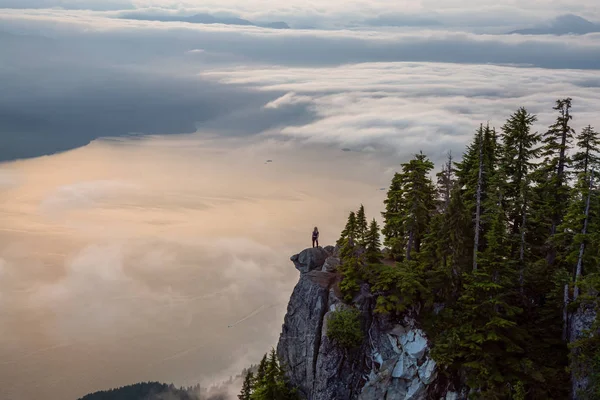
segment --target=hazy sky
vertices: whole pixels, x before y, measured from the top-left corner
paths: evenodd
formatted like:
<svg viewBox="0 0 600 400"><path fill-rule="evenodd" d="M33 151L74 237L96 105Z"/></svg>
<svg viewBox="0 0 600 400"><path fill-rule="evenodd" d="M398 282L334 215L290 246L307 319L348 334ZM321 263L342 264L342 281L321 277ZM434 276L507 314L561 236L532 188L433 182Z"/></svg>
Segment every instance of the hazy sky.
<svg viewBox="0 0 600 400"><path fill-rule="evenodd" d="M552 107L556 98L573 97L573 127L600 126L600 33L577 36L526 36L502 34L511 30L539 25L568 12L600 22L600 13L595 0L518 2L514 1L305 1L0 0L0 265L0 399L75 398L91 391L147 380L189 384L211 382L236 373L276 344L287 301L298 275L288 257L306 247L312 226L319 225L324 244L334 243L349 211L364 202L370 216L379 217L385 188L399 164L421 149L438 164L450 150L457 158L481 122L500 127L507 116L522 105L540 116L536 127L541 133L554 119ZM127 19L134 13L137 17L203 14L244 18L259 23L285 21L293 29L273 30L251 26L209 25Z"/></svg>

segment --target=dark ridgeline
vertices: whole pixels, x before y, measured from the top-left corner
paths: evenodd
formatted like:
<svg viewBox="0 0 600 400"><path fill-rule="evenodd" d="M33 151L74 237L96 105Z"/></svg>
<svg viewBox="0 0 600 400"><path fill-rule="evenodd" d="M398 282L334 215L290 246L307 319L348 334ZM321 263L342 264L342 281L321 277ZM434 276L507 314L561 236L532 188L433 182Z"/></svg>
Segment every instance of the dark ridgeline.
<svg viewBox="0 0 600 400"><path fill-rule="evenodd" d="M242 385L243 379L248 373L256 370L257 366L252 366L238 375L218 384L208 387L204 387L198 384L190 387L176 387L175 385L156 382L142 382L117 388L95 392L84 396L77 400L233 400L231 393L237 391Z"/></svg>

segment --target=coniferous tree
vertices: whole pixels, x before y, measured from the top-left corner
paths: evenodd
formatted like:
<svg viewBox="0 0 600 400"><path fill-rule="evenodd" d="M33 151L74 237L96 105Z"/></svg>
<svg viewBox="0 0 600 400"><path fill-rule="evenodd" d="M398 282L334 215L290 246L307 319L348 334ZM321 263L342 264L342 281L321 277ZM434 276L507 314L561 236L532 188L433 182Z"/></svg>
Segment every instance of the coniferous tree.
<svg viewBox="0 0 600 400"><path fill-rule="evenodd" d="M480 219L485 212L486 197L488 192L489 180L497 162L498 140L495 130L487 126L480 125L471 144L467 148L462 160L456 164L456 173L458 186L460 190L461 201L472 221L470 232L464 232L463 240L466 245L470 245L471 262L472 268L476 266L477 253L475 249L485 249L485 235L486 227Z"/></svg>
<svg viewBox="0 0 600 400"><path fill-rule="evenodd" d="M413 252L419 253L421 243L427 231L434 205L434 187L429 177L429 173L434 166L423 153L419 153L412 160L402 165L404 180L404 185L403 190L405 207L402 211L403 215L401 218L403 229L407 236L406 240L405 259L411 261Z"/></svg>
<svg viewBox="0 0 600 400"><path fill-rule="evenodd" d="M452 230L454 229L453 222L456 222L456 204L458 193L453 162L451 153L449 153L447 161L443 166L442 171L437 174L437 206L432 215L428 233L424 239L422 260L428 269L428 282L441 301L447 301L449 296L454 293L459 284L459 257L453 257L455 251L460 251L453 239L462 238L462 233L454 236ZM469 226L471 222L467 219L464 226Z"/></svg>
<svg viewBox="0 0 600 400"><path fill-rule="evenodd" d="M579 151L574 154L572 158L573 162L573 169L576 174L587 174L591 168L597 170L600 163L600 137L597 131L595 132L594 128L588 125L582 131L576 138Z"/></svg>
<svg viewBox="0 0 600 400"><path fill-rule="evenodd" d="M479 153L478 174L476 196L475 224L474 233L473 267L474 272L478 267L477 260L480 247L481 219L482 209L481 211L482 201L482 194L484 190L483 185L484 158L483 147L483 128L480 128L478 144L479 144Z"/></svg>
<svg viewBox="0 0 600 400"><path fill-rule="evenodd" d="M554 108L559 114L555 123L549 127L549 129L544 135L543 141L544 145L542 156L543 155L546 161L556 168L557 184L565 184L566 170L569 165L568 151L569 151L571 142L573 138L574 131L569 124L573 117L570 113L571 105L571 98L557 100Z"/></svg>
<svg viewBox="0 0 600 400"><path fill-rule="evenodd" d="M468 146L461 160L455 163L455 171L458 185L461 189L461 193L466 206L467 206L469 214L473 215L475 214L477 190L479 172L480 158L481 139L483 135L483 128L481 125L475 134L472 141Z"/></svg>
<svg viewBox="0 0 600 400"><path fill-rule="evenodd" d="M372 263L377 263L381 261L381 245L380 238L379 227L375 219L373 219L367 232L366 237L365 244L366 250L365 254L367 262Z"/></svg>
<svg viewBox="0 0 600 400"><path fill-rule="evenodd" d="M540 149L536 146L541 139L540 135L531 131L532 126L537 120L536 116L528 113L525 108L521 108L510 116L503 127L500 169L505 179L503 187L504 194L503 200L507 213L510 226L510 253L513 259L518 255L519 271L519 281L521 292L523 289L527 247L526 239L527 219L529 211L531 195L529 186L531 173L535 167L534 159L539 156Z"/></svg>
<svg viewBox="0 0 600 400"><path fill-rule="evenodd" d="M586 242L587 237L586 237L588 228L590 213L590 206L592 193L593 189L594 175L594 171L592 168L589 179L589 184L586 197L585 210L583 217L584 219L583 226L580 238L580 242L579 251L577 257L577 261L574 280L575 281L574 296L574 300L577 300L579 293L578 281L582 274L582 265Z"/></svg>
<svg viewBox="0 0 600 400"><path fill-rule="evenodd" d="M357 240L359 244L364 245L365 243L366 234L368 229L368 224L365 212L364 206L361 204L359 209L356 214L356 232Z"/></svg>
<svg viewBox="0 0 600 400"><path fill-rule="evenodd" d="M500 161L500 168L505 178L503 200L508 217L508 221L510 225L511 254L514 258L518 252L522 269L524 267L526 246L525 235L531 196L529 192L530 176L536 165L534 160L541 154L538 146L541 136L536 132L532 132L532 125L537 121L537 117L527 112L526 108L520 108L515 113L511 115L502 128L502 143ZM523 272L521 271L519 282L523 282Z"/></svg>
<svg viewBox="0 0 600 400"><path fill-rule="evenodd" d="M266 361L264 375L257 383L251 395L251 400L297 400L298 398L295 390L291 389L287 383L282 369L274 349L272 349Z"/></svg>
<svg viewBox="0 0 600 400"><path fill-rule="evenodd" d="M251 398L252 393L254 384L254 376L252 372L248 371L244 379L241 391L237 398L240 400L250 400Z"/></svg>
<svg viewBox="0 0 600 400"><path fill-rule="evenodd" d="M358 227L356 215L353 211L349 215L349 216L345 227L341 234L340 238L337 243L341 248L345 243L349 243L352 246L356 245L357 238L358 232Z"/></svg>
<svg viewBox="0 0 600 400"><path fill-rule="evenodd" d="M559 114L556 121L543 136L543 145L541 155L545 158L541 172L541 180L540 189L544 192L543 196L546 203L543 212L549 212L550 240L556 233L556 228L562 221L564 206L568 199L569 193L569 188L567 184L567 176L570 160L568 155L573 137L574 131L569 124L572 118L570 113L571 105L571 98L557 100L554 108ZM553 264L556 256L556 249L551 244L547 254L547 260L549 264Z"/></svg>
<svg viewBox="0 0 600 400"><path fill-rule="evenodd" d="M461 161L454 164L449 160L437 176L437 188L430 183L426 156L421 154L401 166L402 170L394 176L385 201L383 236L397 265L379 264L371 255L372 228L367 231L365 247L355 245L347 236L357 238L356 215L343 234L341 288L346 300L352 302L361 282L367 282L376 296L376 312L393 313L397 317L416 308L432 341L432 356L454 382L466 383L475 397L489 399L566 398L569 377L566 372L568 349L562 331L566 332L569 309L562 303L570 298L569 285L575 282L575 296L581 286L580 301L586 301L585 293L600 282L600 191L596 188L599 140L591 127L585 128L577 138L579 148L571 164L569 158L572 137L570 99L557 101L558 119L546 133L539 149L540 136L532 130L537 118L520 107L504 124L500 141L495 129L481 125ZM571 188L570 169L577 178ZM544 156L544 162L536 166L536 158Z"/></svg>
<svg viewBox="0 0 600 400"><path fill-rule="evenodd" d="M403 255L403 251L405 244L405 236L404 225L402 219L405 208L405 203L403 190L404 184L404 177L401 173L396 173L393 178L389 189L387 193L387 199L384 201L385 211L381 213L384 220L384 224L382 232L384 236L384 245L389 248L391 257L397 260Z"/></svg>
<svg viewBox="0 0 600 400"><path fill-rule="evenodd" d="M456 184L456 181L454 175L455 172L453 162L452 154L448 152L448 158L446 163L445 163L441 172L437 173L437 179L438 211L441 213L447 213L450 203L451 195Z"/></svg>
<svg viewBox="0 0 600 400"><path fill-rule="evenodd" d="M518 326L517 316L521 313L521 309L514 303L516 274L514 266L510 259L506 214L502 206L504 176L502 172L493 168L491 163L485 163L484 140L480 140L481 155L478 203L475 211L480 210L479 218L481 225L486 227L481 239L482 245L476 249L480 257L474 258L474 269L464 274L465 283L456 304L451 304L447 311L450 324L437 340L442 346L435 351L443 364L448 356L452 365L461 365L467 374L470 387L476 390L484 398L504 398L512 395L514 389L523 378L520 365L524 352L523 348L524 338L523 332ZM480 130L480 139L484 137L485 128Z"/></svg>
<svg viewBox="0 0 600 400"><path fill-rule="evenodd" d="M267 366L267 354L265 354L261 360L258 367L257 372L256 378L256 382L261 382L264 377L266 372Z"/></svg>
<svg viewBox="0 0 600 400"><path fill-rule="evenodd" d="M450 260L449 265L451 265L454 271L454 275L458 277L472 259L472 251L471 240L473 232L472 226L472 218L461 194L461 190L458 186L453 192L449 206L448 213L448 237L450 249Z"/></svg>
<svg viewBox="0 0 600 400"><path fill-rule="evenodd" d="M357 236L357 221L355 212L350 212L347 223L338 242L340 249L340 258L341 264L338 268L342 276L342 280L340 283L340 289L346 300L350 300L359 289L359 281L361 278L363 270L360 265L364 258L364 253L358 245L356 238Z"/></svg>
<svg viewBox="0 0 600 400"><path fill-rule="evenodd" d="M573 281L577 282L581 277L584 264L589 266L596 264L595 249L594 242L588 231L588 226L596 213L596 191L594 190L595 170L598 166L600 148L598 134L588 125L577 137L579 150L573 157L573 171L577 177L575 185L570 194L569 204L566 213L553 242L557 249L558 264L572 273ZM579 293L579 288L576 283L574 290L574 301Z"/></svg>

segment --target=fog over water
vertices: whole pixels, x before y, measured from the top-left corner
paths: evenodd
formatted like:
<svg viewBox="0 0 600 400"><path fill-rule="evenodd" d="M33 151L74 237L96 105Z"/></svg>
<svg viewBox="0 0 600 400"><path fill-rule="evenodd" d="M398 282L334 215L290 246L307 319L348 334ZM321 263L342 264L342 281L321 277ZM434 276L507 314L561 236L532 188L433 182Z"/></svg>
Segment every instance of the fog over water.
<svg viewBox="0 0 600 400"><path fill-rule="evenodd" d="M3 222L0 232L0 369L2 398L74 398L89 391L152 379L187 384L209 382L237 374L276 343L288 299L298 275L288 257L309 245L313 225L320 226L322 242L333 244L348 212L362 201L374 217L385 193L377 190L386 183L386 162L368 154L351 153L320 146L297 146L265 139L206 140L194 134L133 140L100 140L82 148L57 155L5 164L1 168L0 214ZM256 310L254 316L235 324Z"/></svg>
<svg viewBox="0 0 600 400"><path fill-rule="evenodd" d="M556 117L552 108L557 98L573 97L573 126L578 132L588 124L600 129L600 32L583 35L512 35L505 32L547 24L563 14L574 13L599 23L597 0L541 0L524 4L506 0L399 1L375 0L333 1L299 0L0 0L0 400L74 399L89 392L149 380L186 385L217 382L239 372L276 345L288 299L299 275L288 258L310 245L310 231L319 226L322 244L334 244L350 211L364 203L369 218L380 219L385 191L395 171L420 149L439 166L449 151L458 159L479 125L488 122L497 129L521 105L539 117L534 129L542 133ZM245 19L260 24L284 21L291 29L183 22L196 14Z"/></svg>

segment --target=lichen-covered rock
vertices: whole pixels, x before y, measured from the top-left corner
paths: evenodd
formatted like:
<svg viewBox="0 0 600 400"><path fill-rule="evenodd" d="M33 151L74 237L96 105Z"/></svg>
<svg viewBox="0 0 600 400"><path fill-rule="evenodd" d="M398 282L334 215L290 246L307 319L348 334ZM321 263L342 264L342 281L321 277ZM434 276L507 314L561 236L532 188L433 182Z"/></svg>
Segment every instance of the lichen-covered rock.
<svg viewBox="0 0 600 400"><path fill-rule="evenodd" d="M352 350L344 349L327 337L327 321L333 312L348 306L341 299L338 284L340 278L336 271L340 261L334 248L329 247L308 249L290 258L302 275L290 299L277 350L279 357L287 368L287 375L293 385L298 387L301 397L308 400L379 400L383 399L412 400L425 399L434 394L441 399L464 399L464 396L441 390L436 385L437 370L435 361L430 357L428 341L424 332L416 326L415 318L407 317L400 323L373 314L375 300L367 285L363 285L352 303L361 311L364 325L365 339L360 347Z"/></svg>

